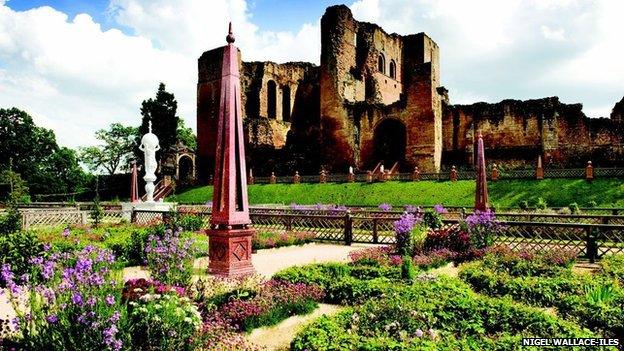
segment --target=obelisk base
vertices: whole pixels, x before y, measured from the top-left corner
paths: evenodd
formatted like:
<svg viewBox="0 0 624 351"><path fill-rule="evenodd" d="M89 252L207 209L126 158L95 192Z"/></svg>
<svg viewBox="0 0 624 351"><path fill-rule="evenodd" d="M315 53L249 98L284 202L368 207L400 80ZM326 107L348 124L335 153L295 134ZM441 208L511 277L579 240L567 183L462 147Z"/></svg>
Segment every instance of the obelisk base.
<svg viewBox="0 0 624 351"><path fill-rule="evenodd" d="M228 277L235 277L256 273L251 261L252 251L252 241L253 229L211 229L207 231L209 238L209 261L208 272L213 275Z"/></svg>

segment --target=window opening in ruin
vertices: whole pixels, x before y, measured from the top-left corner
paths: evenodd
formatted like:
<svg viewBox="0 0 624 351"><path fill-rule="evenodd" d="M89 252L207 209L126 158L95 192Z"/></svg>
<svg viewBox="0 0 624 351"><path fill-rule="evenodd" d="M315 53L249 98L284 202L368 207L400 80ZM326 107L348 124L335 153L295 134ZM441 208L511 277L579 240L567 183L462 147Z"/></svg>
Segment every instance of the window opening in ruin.
<svg viewBox="0 0 624 351"><path fill-rule="evenodd" d="M396 65L394 60L391 60L389 66L389 74L391 78L396 79Z"/></svg>
<svg viewBox="0 0 624 351"><path fill-rule="evenodd" d="M276 98L277 91L276 84L273 80L269 80L267 84L267 112L268 118L276 118L276 104L277 96Z"/></svg>
<svg viewBox="0 0 624 351"><path fill-rule="evenodd" d="M384 55L380 53L378 59L378 71L385 74L385 59Z"/></svg>
<svg viewBox="0 0 624 351"><path fill-rule="evenodd" d="M291 109L291 91L289 86L284 86L282 92L282 120L288 122L290 121Z"/></svg>

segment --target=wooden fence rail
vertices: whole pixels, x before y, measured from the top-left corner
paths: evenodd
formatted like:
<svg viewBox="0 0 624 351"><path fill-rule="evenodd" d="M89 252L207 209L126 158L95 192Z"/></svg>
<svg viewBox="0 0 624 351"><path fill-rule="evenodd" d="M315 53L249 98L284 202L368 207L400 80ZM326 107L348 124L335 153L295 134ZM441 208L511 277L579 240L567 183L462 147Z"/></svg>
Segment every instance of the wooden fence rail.
<svg viewBox="0 0 624 351"><path fill-rule="evenodd" d="M502 228L493 239L495 243L504 244L515 250L537 250L541 251L574 250L579 256L593 261L609 254L624 253L624 216L616 215L594 215L584 214L574 215L519 213L496 213ZM264 208L252 208L250 215L254 227L257 231L313 233L317 240L349 244L354 243L395 244L394 223L402 213L398 211L354 211L339 209L301 211L284 208ZM89 212L72 209L55 209L53 210L25 210L21 212L24 229L75 224L86 224L90 222ZM166 221L176 214L147 211L133 211L131 218L132 223L143 225L155 224ZM207 209L187 208L178 210L177 216L194 215L203 218L203 227L208 229L210 222L210 213ZM443 222L445 227L457 226L466 213L447 213ZM106 210L103 222L116 223L123 221L121 210Z"/></svg>

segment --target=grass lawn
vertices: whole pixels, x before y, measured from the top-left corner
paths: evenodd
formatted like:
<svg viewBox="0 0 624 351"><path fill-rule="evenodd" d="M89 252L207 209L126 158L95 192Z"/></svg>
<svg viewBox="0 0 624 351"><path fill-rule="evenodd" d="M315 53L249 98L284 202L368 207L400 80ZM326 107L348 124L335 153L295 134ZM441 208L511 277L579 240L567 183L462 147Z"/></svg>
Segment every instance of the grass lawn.
<svg viewBox="0 0 624 351"><path fill-rule="evenodd" d="M375 206L385 202L395 205L434 205L440 203L449 206L472 206L474 202L475 181L465 181L454 182L446 181L396 182L379 183L309 184L266 184L249 186L249 200L251 204L289 204L293 203L304 204L329 203L345 205L370 205ZM498 207L517 207L520 202L526 200L531 205L536 203L539 197L544 198L549 206L560 207L575 202L581 207L588 206L590 201L595 201L598 206L624 206L624 182L620 179L599 179L592 182L572 179L546 179L541 181L533 180L502 180L488 183L490 202ZM167 200L185 203L204 203L212 199L212 186L204 186L189 189L171 197Z"/></svg>

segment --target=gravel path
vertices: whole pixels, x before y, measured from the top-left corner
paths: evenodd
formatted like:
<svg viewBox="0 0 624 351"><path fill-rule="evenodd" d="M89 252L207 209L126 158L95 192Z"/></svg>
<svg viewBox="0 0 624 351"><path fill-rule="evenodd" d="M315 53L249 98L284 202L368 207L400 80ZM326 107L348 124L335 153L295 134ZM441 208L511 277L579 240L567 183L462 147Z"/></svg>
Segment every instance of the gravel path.
<svg viewBox="0 0 624 351"><path fill-rule="evenodd" d="M309 314L305 315L291 317L281 322L275 326L259 328L254 330L246 338L255 345L268 350L289 350L290 343L295 335L307 324L324 315L332 315L341 310L340 306L325 304L319 304L318 308Z"/></svg>

